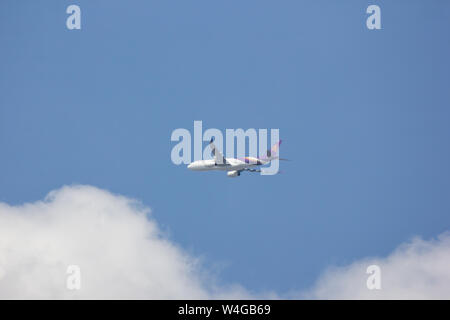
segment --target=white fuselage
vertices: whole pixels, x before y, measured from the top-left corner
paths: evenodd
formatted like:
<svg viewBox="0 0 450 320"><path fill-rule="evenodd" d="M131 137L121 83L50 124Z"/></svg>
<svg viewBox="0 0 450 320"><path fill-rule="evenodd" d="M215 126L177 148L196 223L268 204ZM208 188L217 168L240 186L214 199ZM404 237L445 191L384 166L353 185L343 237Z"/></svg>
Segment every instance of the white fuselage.
<svg viewBox="0 0 450 320"><path fill-rule="evenodd" d="M214 170L227 171L237 171L242 170L247 168L251 168L262 164L263 163L256 164L258 163L247 163L241 160L233 158L227 158L225 164L216 164L214 159L208 160L198 160L191 163L186 167L189 169L195 171L210 171Z"/></svg>

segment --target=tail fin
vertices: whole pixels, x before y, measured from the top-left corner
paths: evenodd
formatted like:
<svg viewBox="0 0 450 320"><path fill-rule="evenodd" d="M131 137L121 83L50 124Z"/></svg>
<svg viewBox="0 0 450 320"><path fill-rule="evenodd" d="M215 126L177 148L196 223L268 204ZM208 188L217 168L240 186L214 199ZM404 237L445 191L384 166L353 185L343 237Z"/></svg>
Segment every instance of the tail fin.
<svg viewBox="0 0 450 320"><path fill-rule="evenodd" d="M271 149L267 150L266 155L260 158L263 160L269 160L278 159L278 154L279 150L282 140L280 140L272 146Z"/></svg>

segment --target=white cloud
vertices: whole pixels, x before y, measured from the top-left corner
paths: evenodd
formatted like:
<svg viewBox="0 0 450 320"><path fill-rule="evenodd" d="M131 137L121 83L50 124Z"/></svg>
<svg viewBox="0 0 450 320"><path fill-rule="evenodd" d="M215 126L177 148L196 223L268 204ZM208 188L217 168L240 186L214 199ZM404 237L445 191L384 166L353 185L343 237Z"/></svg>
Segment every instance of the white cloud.
<svg viewBox="0 0 450 320"><path fill-rule="evenodd" d="M10 206L0 202L0 299L22 299L35 298L39 299L106 298L167 299L236 298L250 298L249 293L241 287L236 285L225 288L214 285L214 279L203 271L198 261L187 254L161 234L156 223L148 216L149 210L136 201L89 186L70 186L51 192L44 201L18 206ZM66 284L67 277L66 270L69 265L78 265L81 269L81 290L75 291L68 290Z"/></svg>
<svg viewBox="0 0 450 320"><path fill-rule="evenodd" d="M281 296L273 293L251 294L240 285L218 286L213 277L204 270L198 260L186 253L161 233L156 223L149 215L149 209L131 199L89 186L70 186L51 192L45 200L19 206L11 206L0 202L0 299L93 299L97 298L112 299L147 299L276 298ZM345 267L331 268L323 274L311 290L292 295L283 294L282 297L324 299L385 299L450 298L450 233L446 233L431 241L416 239L401 246L386 258L363 259ZM368 290L366 286L366 268L374 264L380 266L382 290ZM78 265L81 269L81 290L69 291L66 286L67 277L66 270L69 265Z"/></svg>
<svg viewBox="0 0 450 320"><path fill-rule="evenodd" d="M365 259L355 262L348 266L339 268L331 268L321 276L314 287L301 297L320 299L450 299L450 233L444 233L435 240L425 241L417 237L411 241L400 246L386 258L377 258ZM368 290L366 283L367 279L370 275L365 273L369 265L379 265L381 272L381 290Z"/></svg>

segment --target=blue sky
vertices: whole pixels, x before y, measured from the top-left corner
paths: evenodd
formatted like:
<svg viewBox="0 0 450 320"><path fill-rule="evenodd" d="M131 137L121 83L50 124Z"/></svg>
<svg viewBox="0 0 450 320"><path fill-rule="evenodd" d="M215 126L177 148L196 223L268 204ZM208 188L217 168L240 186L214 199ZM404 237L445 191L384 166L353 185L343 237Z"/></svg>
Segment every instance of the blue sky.
<svg viewBox="0 0 450 320"><path fill-rule="evenodd" d="M138 199L153 209L153 216L173 240L195 256L201 256L209 268L217 271L222 282L237 282L254 291L273 290L284 292L308 288L329 265L343 265L367 256L385 256L403 242L416 235L429 239L449 229L450 221L449 83L450 71L450 3L441 1L212 1L2 1L0 5L0 201L15 205L41 199L51 190L70 184L87 184ZM281 155L294 161L282 163L283 175L269 176L244 174L236 179L228 179L223 172L197 173L170 162L171 132L178 127L193 130L193 120L203 120L203 128L279 128L282 141ZM82 30L66 29L66 7L72 3L81 6ZM372 3L381 6L382 30L366 29L366 7Z"/></svg>

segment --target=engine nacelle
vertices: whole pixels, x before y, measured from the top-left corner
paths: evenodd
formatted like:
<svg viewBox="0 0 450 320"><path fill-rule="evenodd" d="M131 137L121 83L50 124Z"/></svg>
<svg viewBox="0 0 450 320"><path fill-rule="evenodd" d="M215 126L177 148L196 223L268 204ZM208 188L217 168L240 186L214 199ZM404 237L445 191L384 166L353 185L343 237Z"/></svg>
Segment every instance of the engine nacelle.
<svg viewBox="0 0 450 320"><path fill-rule="evenodd" d="M228 171L227 174L228 177L235 177L240 176L240 172L236 170L232 171Z"/></svg>

